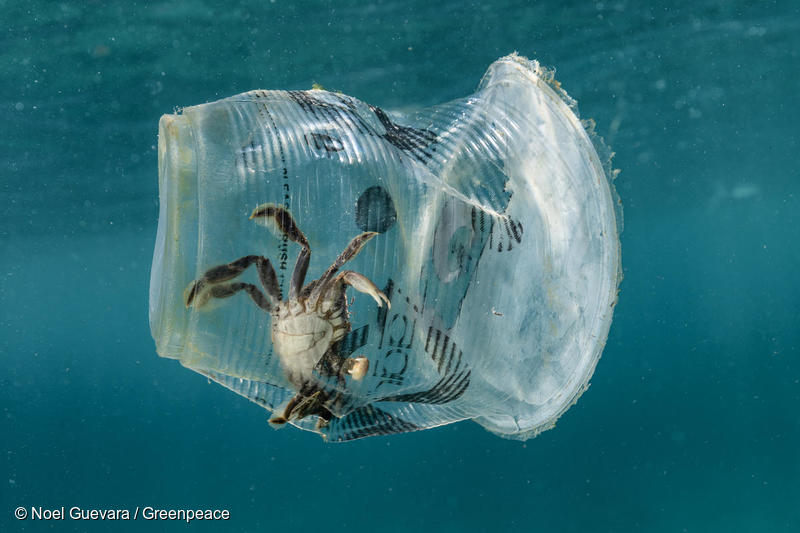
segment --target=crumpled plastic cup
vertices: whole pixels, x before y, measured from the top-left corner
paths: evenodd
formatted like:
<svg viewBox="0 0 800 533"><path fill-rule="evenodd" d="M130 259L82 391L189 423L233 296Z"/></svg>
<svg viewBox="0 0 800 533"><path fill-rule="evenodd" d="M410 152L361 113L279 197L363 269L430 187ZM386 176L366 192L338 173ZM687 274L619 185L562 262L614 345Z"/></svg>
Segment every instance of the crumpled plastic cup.
<svg viewBox="0 0 800 533"><path fill-rule="evenodd" d="M297 393L274 351L271 329L276 319L244 294L210 300L201 308L185 306L185 289L211 268L254 253L270 259L285 300L300 245L248 218L257 206L268 203L285 208L308 239L311 255L307 281L318 278L355 236L367 231L378 233L346 267L373 281L391 301L391 310L351 288L348 293L350 331L332 350L342 357L366 356L370 369L362 380L319 380L344 400L328 406L334 415L327 425L311 416L290 421L296 426L321 433L331 441L418 430L470 418L501 436L524 439L550 427L585 389L606 342L621 276L618 231L621 211L613 188L607 150L578 117L574 103L539 63L512 54L492 64L472 96L412 113L391 113L341 94L324 91L254 91L162 116L159 127L159 220L150 291L150 323L158 354L173 359L276 413ZM254 268L241 274L242 282L260 285Z"/></svg>

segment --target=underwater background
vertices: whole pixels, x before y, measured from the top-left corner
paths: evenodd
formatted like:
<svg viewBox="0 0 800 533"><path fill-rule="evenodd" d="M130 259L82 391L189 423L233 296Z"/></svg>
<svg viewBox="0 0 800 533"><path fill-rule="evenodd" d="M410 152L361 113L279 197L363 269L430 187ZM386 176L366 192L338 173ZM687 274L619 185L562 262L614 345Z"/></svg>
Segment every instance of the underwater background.
<svg viewBox="0 0 800 533"><path fill-rule="evenodd" d="M800 98L800 5L792 1L548 2L281 2L29 2L0 0L0 361L0 531L170 530L261 531L373 531L736 532L800 530ZM334 445L294 428L275 431L267 423L268 412L156 353L148 325L148 283L157 222L157 125L160 114L253 89L308 89L315 82L386 109L430 106L472 93L490 62L515 50L556 70L556 76L615 152L616 186L624 205L622 254L624 277L607 346L588 390L552 430L524 443L500 439L470 421L421 432ZM13 513L18 508L229 509L230 520L214 522L126 522L17 520Z"/></svg>

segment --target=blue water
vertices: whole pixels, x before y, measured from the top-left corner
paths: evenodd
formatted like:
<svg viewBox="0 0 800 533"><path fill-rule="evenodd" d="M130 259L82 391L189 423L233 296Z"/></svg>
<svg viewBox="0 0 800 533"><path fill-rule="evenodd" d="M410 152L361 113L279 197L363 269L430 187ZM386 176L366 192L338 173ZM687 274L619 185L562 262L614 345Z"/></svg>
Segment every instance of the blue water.
<svg viewBox="0 0 800 533"><path fill-rule="evenodd" d="M231 520L213 523L127 521L112 526L120 530L181 531L378 531L739 532L800 530L800 172L796 157L800 148L800 13L797 2L708 1L642 2L426 2L243 2L227 8L196 0L180 3L0 1L0 362L0 531L109 531L108 522L16 520L14 508L228 508ZM617 187L626 209L622 245L625 276L608 343L587 394L551 430L525 443L501 440L469 422L417 433L328 446L311 433L269 428L265 411L154 352L147 321L147 287L157 219L156 123L161 113L256 88L310 88L313 81L385 108L432 105L471 93L490 62L514 50L556 68L557 77L616 152Z"/></svg>

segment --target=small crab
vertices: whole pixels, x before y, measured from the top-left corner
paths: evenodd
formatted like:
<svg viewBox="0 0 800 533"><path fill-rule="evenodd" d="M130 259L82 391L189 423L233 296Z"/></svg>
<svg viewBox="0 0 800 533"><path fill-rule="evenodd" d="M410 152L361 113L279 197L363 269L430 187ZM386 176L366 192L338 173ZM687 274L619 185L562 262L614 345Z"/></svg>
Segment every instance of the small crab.
<svg viewBox="0 0 800 533"><path fill-rule="evenodd" d="M371 296L380 308L384 301L390 309L389 299L366 276L350 270L338 271L346 262L354 258L365 244L378 233L366 231L355 237L321 277L303 286L310 259L311 251L307 240L287 210L269 202L256 208L249 217L264 225L272 226L301 247L292 275L287 299L283 300L275 271L269 260L263 256L249 255L227 264L211 268L188 286L184 293L185 305L200 308L211 298L226 298L244 290L258 307L271 314L271 337L274 349L287 379L297 392L280 413L270 419L270 424L281 425L293 419L299 420L310 415L318 415L317 428L324 427L332 418L331 403L334 399L332 393L324 389L324 384L316 374L335 378L339 387L344 387L348 375L354 380L362 380L370 366L366 357L345 358L340 352L340 344L351 328L345 291L348 285ZM255 263L263 294L255 284L240 282L230 282Z"/></svg>

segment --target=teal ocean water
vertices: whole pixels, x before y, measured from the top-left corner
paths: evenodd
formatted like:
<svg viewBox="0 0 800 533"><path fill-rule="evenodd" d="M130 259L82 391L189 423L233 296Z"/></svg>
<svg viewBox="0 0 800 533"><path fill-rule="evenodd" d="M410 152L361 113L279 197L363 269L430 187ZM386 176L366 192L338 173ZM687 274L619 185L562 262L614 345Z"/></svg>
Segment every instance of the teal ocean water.
<svg viewBox="0 0 800 533"><path fill-rule="evenodd" d="M0 329L0 531L336 531L771 532L800 530L800 136L800 9L796 2L698 1L650 2L348 2L26 2L0 1ZM157 124L161 114L252 89L308 89L315 82L391 110L438 104L471 93L490 62L515 50L555 69L557 78L616 153L617 188L626 210L621 252L625 276L609 339L589 389L552 430L524 443L499 439L471 421L421 432L331 445L310 433L269 428L266 411L156 353L148 325L148 283L158 215ZM16 519L14 509L144 509L227 509L231 519L219 522L62 520Z"/></svg>

